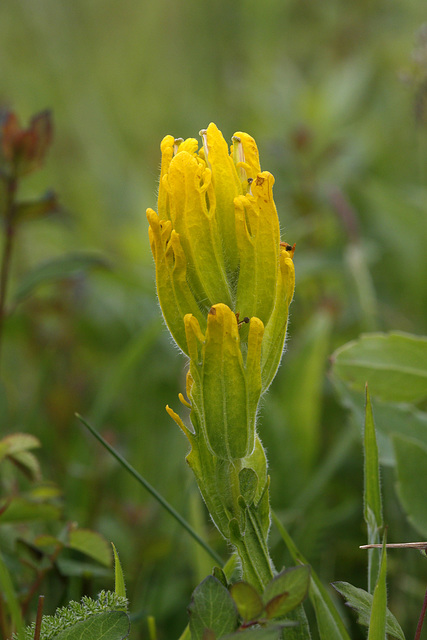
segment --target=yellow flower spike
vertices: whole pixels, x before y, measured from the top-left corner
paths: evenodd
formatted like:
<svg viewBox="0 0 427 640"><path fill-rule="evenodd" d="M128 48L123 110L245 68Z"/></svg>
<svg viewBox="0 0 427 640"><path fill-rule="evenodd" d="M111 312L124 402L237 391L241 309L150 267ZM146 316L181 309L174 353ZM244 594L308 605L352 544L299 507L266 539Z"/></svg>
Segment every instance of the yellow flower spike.
<svg viewBox="0 0 427 640"><path fill-rule="evenodd" d="M156 281L158 296L166 323L178 346L187 354L187 343L184 325L181 318L187 313L191 313L203 323L204 317L201 312L187 281L187 265L184 253L182 249L179 236L173 229L171 221L161 221L157 215L152 209L147 209L147 217L150 225L149 230L150 243L156 266Z"/></svg>
<svg viewBox="0 0 427 640"><path fill-rule="evenodd" d="M249 134L242 132L236 132L233 136L233 143L231 149L231 153L236 164L242 163L245 169L245 179L255 179L257 175L261 172L258 149L255 141Z"/></svg>
<svg viewBox="0 0 427 640"><path fill-rule="evenodd" d="M170 163L168 174L163 177L163 184L169 195L170 216L175 230L179 233L188 264L187 278L200 304L206 306L206 312L214 302L220 301L231 304L231 296L224 266L221 241L215 215L215 196L211 181L211 172L195 156L180 150Z"/></svg>
<svg viewBox="0 0 427 640"><path fill-rule="evenodd" d="M275 375L281 359L285 342L288 319L289 306L292 300L295 286L295 273L293 261L292 259L294 248L287 244L280 252L280 268L277 286L275 306L272 313L269 321L265 328L261 365L262 377L262 391L264 392L271 383Z"/></svg>
<svg viewBox="0 0 427 640"><path fill-rule="evenodd" d="M273 176L267 172L262 172L253 183L254 195L241 196L235 199L236 232L240 262L236 307L241 315L259 317L266 325L271 314L275 300L277 279L279 263L279 225L277 213L272 196Z"/></svg>
<svg viewBox="0 0 427 640"><path fill-rule="evenodd" d="M207 162L212 172L212 180L215 193L216 205L216 218L219 231L222 241L224 256L224 261L229 277L232 278L238 267L238 261L234 215L234 198L243 193L241 183L233 160L229 154L228 146L221 133L215 124L211 123L205 131L200 133L203 135ZM218 302L220 298L211 302Z"/></svg>

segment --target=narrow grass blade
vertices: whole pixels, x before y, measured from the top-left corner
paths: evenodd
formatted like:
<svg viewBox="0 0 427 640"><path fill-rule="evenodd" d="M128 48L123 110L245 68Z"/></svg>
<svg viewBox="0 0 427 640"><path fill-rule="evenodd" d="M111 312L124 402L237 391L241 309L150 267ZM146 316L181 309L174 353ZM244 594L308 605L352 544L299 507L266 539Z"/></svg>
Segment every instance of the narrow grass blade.
<svg viewBox="0 0 427 640"><path fill-rule="evenodd" d="M311 582L309 590L309 596L315 611L319 634L321 640L351 640L347 632L343 622L328 592L313 569L312 567L311 572ZM309 564L304 557L299 551L293 541L273 510L272 512L272 518L295 563Z"/></svg>
<svg viewBox="0 0 427 640"><path fill-rule="evenodd" d="M181 515L165 500L162 495L122 457L95 429L78 414L75 415L78 419L111 454L162 506L205 550L221 567L223 563L221 558L197 533Z"/></svg>
<svg viewBox="0 0 427 640"><path fill-rule="evenodd" d="M4 595L4 599L7 605L13 625L19 638L23 634L24 626L21 610L19 604L9 572L4 562L2 555L0 553L0 590Z"/></svg>
<svg viewBox="0 0 427 640"><path fill-rule="evenodd" d="M114 556L115 578L115 594L121 597L126 598L126 591L123 571L121 565L117 551L115 545L112 543L113 552Z"/></svg>
<svg viewBox="0 0 427 640"><path fill-rule="evenodd" d="M366 385L366 399L365 416L364 439L364 518L367 525L367 529L368 545L379 544L379 531L383 524L381 490L379 469L378 450L373 413L368 388ZM373 548L368 550L368 591L372 594L378 575L380 560L381 550Z"/></svg>
<svg viewBox="0 0 427 640"><path fill-rule="evenodd" d="M384 640L386 631L387 598L386 583L386 573L387 569L386 554L386 549L385 545L386 541L386 532L384 535L380 569L377 582L374 590L368 636L368 640Z"/></svg>

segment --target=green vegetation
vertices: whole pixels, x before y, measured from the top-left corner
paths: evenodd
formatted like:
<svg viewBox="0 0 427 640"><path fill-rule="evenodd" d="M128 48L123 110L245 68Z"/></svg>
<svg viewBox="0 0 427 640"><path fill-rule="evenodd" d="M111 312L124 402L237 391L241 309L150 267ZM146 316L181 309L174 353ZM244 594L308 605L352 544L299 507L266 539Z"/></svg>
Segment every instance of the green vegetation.
<svg viewBox="0 0 427 640"><path fill-rule="evenodd" d="M311 565L310 587L301 579L293 607L309 592L304 604L314 638L365 638L366 630L329 584L333 582L367 628L372 606L376 613L368 638L414 636L427 582L426 561L412 549L360 551L362 543L382 543L386 524L388 542L427 540L427 373L427 286L427 31L423 4L414 0L352 3L248 0L195 2L13 0L0 4L1 105L18 116L25 129L34 115L50 109L37 123L44 142L21 173L16 190L2 163L0 206L4 223L1 236L3 262L10 249L6 296L0 307L0 636L36 620L37 596L45 595L45 615L87 596L95 603L102 588L124 596L123 574L114 571L110 540L121 557L131 622L130 639L162 640L203 637L205 619L219 622L218 634L234 637L236 626L271 617L276 626L238 633L263 640L297 632L273 616L288 613L278 591L275 603L240 581L234 565L212 574L212 552L226 563L230 550L210 520L185 459L189 443L164 410L185 388L185 359L172 345L159 311L145 209L155 207L161 139L167 134L188 138L214 120L228 141L237 129L256 137L263 170L271 170L283 239L296 246L294 258L296 277L285 358L261 405L259 420L271 478L270 500L274 513L268 546L275 566ZM178 512L207 544L205 549L138 483L75 417L78 412ZM217 621L214 610L197 608L197 603L216 600L233 614ZM127 617L123 611L107 611L115 616L127 631ZM12 235L7 212L11 197L15 203ZM371 398L365 411L365 381Z"/></svg>

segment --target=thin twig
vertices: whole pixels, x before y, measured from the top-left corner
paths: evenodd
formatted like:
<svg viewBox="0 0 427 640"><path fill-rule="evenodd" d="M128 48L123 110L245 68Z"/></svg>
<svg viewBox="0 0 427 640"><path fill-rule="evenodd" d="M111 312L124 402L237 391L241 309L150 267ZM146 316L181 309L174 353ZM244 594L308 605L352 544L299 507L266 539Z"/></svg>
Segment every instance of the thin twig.
<svg viewBox="0 0 427 640"><path fill-rule="evenodd" d="M34 639L35 640L39 640L40 638L41 626L43 611L44 600L44 596L40 595L38 600L38 604L35 624Z"/></svg>
<svg viewBox="0 0 427 640"><path fill-rule="evenodd" d="M420 638L424 620L427 609L427 588L426 590L423 603L423 604L418 623L415 635L414 640L419 640Z"/></svg>

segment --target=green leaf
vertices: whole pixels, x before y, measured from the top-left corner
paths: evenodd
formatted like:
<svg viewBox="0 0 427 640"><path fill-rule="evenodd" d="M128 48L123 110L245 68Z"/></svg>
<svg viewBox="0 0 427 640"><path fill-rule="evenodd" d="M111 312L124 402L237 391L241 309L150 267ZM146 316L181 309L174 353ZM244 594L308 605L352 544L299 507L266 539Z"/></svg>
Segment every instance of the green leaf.
<svg viewBox="0 0 427 640"><path fill-rule="evenodd" d="M0 501L0 520L0 524L33 521L39 521L58 520L61 516L61 509L55 505L32 501L22 497L14 497L10 501L3 512L1 510L8 503L5 501Z"/></svg>
<svg viewBox="0 0 427 640"><path fill-rule="evenodd" d="M352 388L363 390L367 381L371 394L385 401L394 402L418 402L427 396L427 338L399 332L386 334L376 333L362 335L358 340L350 342L339 349L332 356L333 368L333 375L342 380Z"/></svg>
<svg viewBox="0 0 427 640"><path fill-rule="evenodd" d="M311 581L309 591L309 596L315 611L318 629L321 640L350 640L349 636L338 612L328 592L318 577L315 571L311 567ZM279 520L274 512L272 512L272 518L294 561L307 564L307 561L297 548L288 533Z"/></svg>
<svg viewBox="0 0 427 640"><path fill-rule="evenodd" d="M209 629L215 633L217 637L221 638L224 634L233 632L238 627L238 616L235 604L228 591L217 579L212 576L208 576L193 592L189 610L191 636L192 640L203 640L203 634L205 629Z"/></svg>
<svg viewBox="0 0 427 640"><path fill-rule="evenodd" d="M26 451L30 449L37 448L41 446L39 439L32 435L24 433L14 433L5 437L0 440L0 459L4 458L5 456L14 454L22 451Z"/></svg>
<svg viewBox="0 0 427 640"><path fill-rule="evenodd" d="M79 622L56 635L52 637L52 640L123 640L129 635L130 627L129 617L124 611L112 611L98 614L92 616L86 620Z"/></svg>
<svg viewBox="0 0 427 640"><path fill-rule="evenodd" d="M36 288L43 284L54 281L69 278L94 268L101 268L105 269L109 266L105 258L97 254L80 252L66 255L43 263L39 265L23 277L15 292L14 299L16 303L21 301L33 293Z"/></svg>
<svg viewBox="0 0 427 640"><path fill-rule="evenodd" d="M378 459L378 451L373 413L368 388L366 386L366 407L364 437L365 460L364 469L364 514L365 520L368 525L372 522L372 526L378 528L382 526L382 505ZM371 513L373 517L373 523L370 515Z"/></svg>
<svg viewBox="0 0 427 640"><path fill-rule="evenodd" d="M93 530L79 528L70 531L68 538L67 545L70 548L77 550L86 555L96 560L105 566L110 567L112 563L112 558L110 546L103 536Z"/></svg>
<svg viewBox="0 0 427 640"><path fill-rule="evenodd" d="M368 544L377 544L379 541L379 530L383 523L382 516L382 506L377 443L374 420L368 388L366 386L366 402L365 417L364 440L364 450L365 454L364 463L364 518L367 525L368 537ZM381 551L378 549L369 549L368 554L368 591L372 594L378 575Z"/></svg>
<svg viewBox="0 0 427 640"><path fill-rule="evenodd" d="M415 528L423 535L427 535L427 507L424 488L427 481L427 447L415 440L398 435L393 436L393 442L397 466L397 476L398 480L397 489L399 497L408 518Z"/></svg>
<svg viewBox="0 0 427 640"><path fill-rule="evenodd" d="M310 567L306 565L286 569L279 573L266 587L262 597L267 611L268 617L279 617L283 616L293 609L304 600L308 592L310 581Z"/></svg>
<svg viewBox="0 0 427 640"><path fill-rule="evenodd" d="M226 575L224 571L221 567L215 566L214 566L212 571L212 575L223 584L224 587L228 588L228 583Z"/></svg>
<svg viewBox="0 0 427 640"><path fill-rule="evenodd" d="M377 582L374 591L369 625L368 640L384 640L386 632L387 597L386 575L387 573L387 554L385 545L386 543L386 532L383 538L383 542L380 569Z"/></svg>
<svg viewBox="0 0 427 640"><path fill-rule="evenodd" d="M121 597L126 598L126 591L123 571L121 565L117 551L115 545L112 543L113 552L114 556L115 578L115 594Z"/></svg>
<svg viewBox="0 0 427 640"><path fill-rule="evenodd" d="M334 582L333 586L346 600L346 604L357 612L358 616L357 620L360 625L369 626L372 605L373 599L373 595L362 589L354 586L346 582ZM399 624L393 614L387 608L386 619L386 633L394 638L401 640L405 640L405 637Z"/></svg>
<svg viewBox="0 0 427 640"><path fill-rule="evenodd" d="M235 582L230 589L230 593L235 603L240 616L245 621L251 621L256 619L260 616L264 609L263 603L258 593L253 586L245 582Z"/></svg>
<svg viewBox="0 0 427 640"><path fill-rule="evenodd" d="M375 423L380 460L383 465L395 466L394 451L391 438L395 433L407 437L415 439L427 446L427 413L421 411L412 405L408 405L385 403L376 398L375 407ZM352 390L341 381L333 377L333 382L343 405L352 411L356 425L362 424L365 414L364 397L361 392Z"/></svg>

